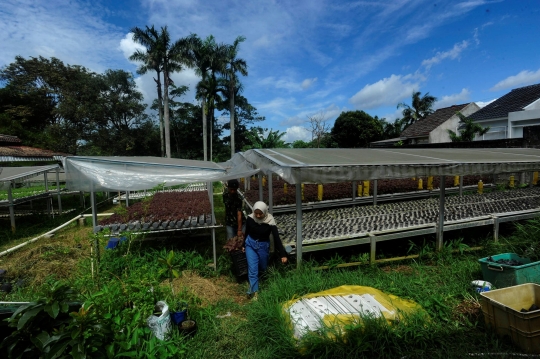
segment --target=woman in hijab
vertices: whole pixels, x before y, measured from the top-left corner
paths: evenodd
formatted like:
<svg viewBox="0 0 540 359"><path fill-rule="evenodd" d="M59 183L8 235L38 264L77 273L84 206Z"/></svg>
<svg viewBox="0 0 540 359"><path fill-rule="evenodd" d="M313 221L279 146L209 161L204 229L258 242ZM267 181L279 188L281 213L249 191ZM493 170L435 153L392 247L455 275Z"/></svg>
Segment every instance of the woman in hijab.
<svg viewBox="0 0 540 359"><path fill-rule="evenodd" d="M287 255L279 236L275 220L272 215L268 213L268 207L263 201L257 201L253 207L253 213L248 216L246 224L245 241L244 245L248 264L248 276L250 287L248 293L251 297L256 298L259 287L259 273L266 270L268 262L270 242L270 235L273 234L275 248L280 255L282 264L287 262Z"/></svg>

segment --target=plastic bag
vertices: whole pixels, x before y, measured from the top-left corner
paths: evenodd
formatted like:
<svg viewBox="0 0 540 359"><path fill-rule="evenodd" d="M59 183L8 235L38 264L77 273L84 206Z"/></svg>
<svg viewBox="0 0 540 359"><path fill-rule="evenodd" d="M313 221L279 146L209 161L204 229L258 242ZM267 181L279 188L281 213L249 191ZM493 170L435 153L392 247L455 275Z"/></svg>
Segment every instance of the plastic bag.
<svg viewBox="0 0 540 359"><path fill-rule="evenodd" d="M158 301L156 304L156 312L161 311L161 316L153 315L147 318L147 324L153 333L158 339L163 340L167 337L170 331L171 327L171 320L167 303L163 301Z"/></svg>

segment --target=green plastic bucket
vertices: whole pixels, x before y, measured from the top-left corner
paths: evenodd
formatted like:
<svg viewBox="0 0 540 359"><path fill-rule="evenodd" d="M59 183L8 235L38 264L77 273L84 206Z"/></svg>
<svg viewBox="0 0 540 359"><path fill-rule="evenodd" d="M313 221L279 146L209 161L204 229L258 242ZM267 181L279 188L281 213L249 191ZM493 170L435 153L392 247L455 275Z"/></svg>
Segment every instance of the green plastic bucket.
<svg viewBox="0 0 540 359"><path fill-rule="evenodd" d="M479 260L482 269L483 279L497 288L501 288L528 283L535 283L540 284L540 261L536 262L531 262L530 258L522 257L514 253L504 253L480 259ZM517 266L513 266L505 264L496 263L496 261L501 260L512 260L520 262L524 264ZM487 259L491 257L492 261Z"/></svg>

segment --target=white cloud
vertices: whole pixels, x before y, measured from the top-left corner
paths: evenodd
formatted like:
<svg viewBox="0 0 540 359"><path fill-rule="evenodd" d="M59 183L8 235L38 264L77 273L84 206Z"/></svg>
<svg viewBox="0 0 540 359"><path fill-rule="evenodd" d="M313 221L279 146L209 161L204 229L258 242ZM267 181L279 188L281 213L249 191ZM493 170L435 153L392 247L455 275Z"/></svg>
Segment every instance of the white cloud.
<svg viewBox="0 0 540 359"><path fill-rule="evenodd" d="M492 91L496 91L505 89L509 89L532 84L540 82L540 68L536 71L523 70L516 75L510 76L503 80L499 82L490 89Z"/></svg>
<svg viewBox="0 0 540 359"><path fill-rule="evenodd" d="M422 61L422 66L424 66L428 69L430 69L432 65L436 64L447 58L452 59L458 58L462 51L468 47L469 41L464 40L460 43L456 43L451 50L443 52L437 52L435 56L431 58Z"/></svg>
<svg viewBox="0 0 540 359"><path fill-rule="evenodd" d="M470 92L467 88L463 88L460 93L448 95L442 97L434 104L433 108L438 109L447 107L460 104L469 103Z"/></svg>
<svg viewBox="0 0 540 359"><path fill-rule="evenodd" d="M136 50L140 50L144 52L146 48L140 44L135 42L133 39L133 33L130 32L120 41L119 48L123 53L125 58L129 60L129 58Z"/></svg>
<svg viewBox="0 0 540 359"><path fill-rule="evenodd" d="M200 79L195 73L193 69L188 69L181 72L172 74L171 78L176 86L179 87L183 85L188 86L189 90L182 98L175 100L185 102L191 102L195 101L195 89L197 84ZM139 90L143 94L145 103L146 103L150 106L152 102L157 96L157 88L154 79L156 75L153 71L138 77L135 80L135 81Z"/></svg>
<svg viewBox="0 0 540 359"><path fill-rule="evenodd" d="M297 140L310 141L311 141L311 134L305 127L299 126L293 126L288 128L287 128L285 132L287 133L282 138L286 143L291 143Z"/></svg>
<svg viewBox="0 0 540 359"><path fill-rule="evenodd" d="M302 81L301 85L302 89L306 90L307 89L311 87L317 80L317 77L313 78L309 78Z"/></svg>
<svg viewBox="0 0 540 359"><path fill-rule="evenodd" d="M68 64L84 66L94 71L101 72L108 68L115 68L125 65L119 51L115 51L122 34L117 27L103 20L104 9L97 4L93 6L87 6L83 3L66 0L49 1L19 0L2 0L0 4L0 42L2 46L0 53L0 66L13 62L16 55L26 57L33 56L56 57Z"/></svg>
<svg viewBox="0 0 540 359"><path fill-rule="evenodd" d="M420 84L419 79L415 76L409 75L403 76L392 74L389 78L385 78L373 84L365 85L363 89L362 89L349 99L349 102L357 108L362 110L375 108L381 106L395 106L404 99L411 96L414 91L418 90Z"/></svg>
<svg viewBox="0 0 540 359"><path fill-rule="evenodd" d="M492 99L494 100L486 101L475 101L476 104L481 108L482 108L495 101L497 99Z"/></svg>

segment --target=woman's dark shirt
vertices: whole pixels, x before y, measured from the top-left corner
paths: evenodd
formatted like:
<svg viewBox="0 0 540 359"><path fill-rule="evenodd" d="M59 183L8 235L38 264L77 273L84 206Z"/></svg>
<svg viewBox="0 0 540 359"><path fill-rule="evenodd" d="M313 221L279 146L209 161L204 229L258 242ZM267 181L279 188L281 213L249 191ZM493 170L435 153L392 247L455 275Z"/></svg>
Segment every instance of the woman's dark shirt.
<svg viewBox="0 0 540 359"><path fill-rule="evenodd" d="M286 257L287 255L280 238L278 233L277 226L271 225L265 223L259 224L252 218L248 216L246 224L246 230L245 237L249 236L253 239L259 241L265 242L269 242L270 234L273 234L275 248L278 252L281 257Z"/></svg>

